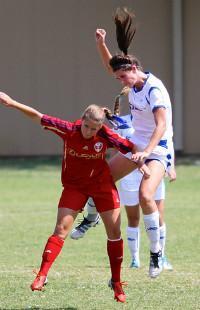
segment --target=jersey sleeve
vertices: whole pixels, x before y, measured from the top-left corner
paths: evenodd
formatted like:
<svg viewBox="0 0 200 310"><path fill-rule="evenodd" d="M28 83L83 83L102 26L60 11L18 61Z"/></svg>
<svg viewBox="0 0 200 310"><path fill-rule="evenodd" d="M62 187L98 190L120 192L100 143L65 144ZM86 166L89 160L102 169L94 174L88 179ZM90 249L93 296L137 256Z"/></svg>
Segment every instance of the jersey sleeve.
<svg viewBox="0 0 200 310"><path fill-rule="evenodd" d="M41 120L41 124L43 128L49 130L53 132L59 136L63 138L66 134L67 132L71 131L73 127L73 123L72 123L68 121L46 115L43 115L42 119Z"/></svg>
<svg viewBox="0 0 200 310"><path fill-rule="evenodd" d="M107 140L108 146L108 148L114 148L118 149L121 153L125 154L129 152L132 152L134 145L133 143L125 138L124 138L117 133L112 130L108 127L107 126L103 126L101 132L100 130L100 135Z"/></svg>
<svg viewBox="0 0 200 310"><path fill-rule="evenodd" d="M149 91L149 101L152 112L153 111L158 108L166 108L166 105L164 97L160 88L158 87L151 87Z"/></svg>

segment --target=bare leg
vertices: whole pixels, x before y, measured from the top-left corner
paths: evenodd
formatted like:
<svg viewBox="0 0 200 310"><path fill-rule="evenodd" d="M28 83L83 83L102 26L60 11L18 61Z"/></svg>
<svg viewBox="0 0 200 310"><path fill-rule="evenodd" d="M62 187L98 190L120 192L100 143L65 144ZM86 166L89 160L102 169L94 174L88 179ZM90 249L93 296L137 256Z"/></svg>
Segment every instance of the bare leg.
<svg viewBox="0 0 200 310"><path fill-rule="evenodd" d="M118 153L110 159L108 163L113 177L114 181L115 182L119 180L134 170L138 168L136 164L132 161L126 158L126 157L119 153Z"/></svg>

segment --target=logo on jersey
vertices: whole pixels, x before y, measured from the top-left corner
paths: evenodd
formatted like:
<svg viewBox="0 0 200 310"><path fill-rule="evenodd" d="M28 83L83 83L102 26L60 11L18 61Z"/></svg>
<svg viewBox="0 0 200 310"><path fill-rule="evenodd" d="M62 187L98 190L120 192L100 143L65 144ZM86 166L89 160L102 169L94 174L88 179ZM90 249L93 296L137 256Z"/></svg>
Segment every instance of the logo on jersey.
<svg viewBox="0 0 200 310"><path fill-rule="evenodd" d="M88 146L87 145L83 147L84 150L88 150Z"/></svg>
<svg viewBox="0 0 200 310"><path fill-rule="evenodd" d="M146 110L146 107L141 107L139 108L132 104L130 106L131 110L141 111Z"/></svg>
<svg viewBox="0 0 200 310"><path fill-rule="evenodd" d="M70 155L71 156L79 158L90 159L98 159L102 157L102 153L97 153L99 154L95 153L91 154L84 153L80 153L75 150L71 148L66 148L65 153L65 158L66 160L66 156Z"/></svg>
<svg viewBox="0 0 200 310"><path fill-rule="evenodd" d="M100 152L101 151L103 147L103 143L101 142L97 142L96 144L95 142L94 148L96 152Z"/></svg>

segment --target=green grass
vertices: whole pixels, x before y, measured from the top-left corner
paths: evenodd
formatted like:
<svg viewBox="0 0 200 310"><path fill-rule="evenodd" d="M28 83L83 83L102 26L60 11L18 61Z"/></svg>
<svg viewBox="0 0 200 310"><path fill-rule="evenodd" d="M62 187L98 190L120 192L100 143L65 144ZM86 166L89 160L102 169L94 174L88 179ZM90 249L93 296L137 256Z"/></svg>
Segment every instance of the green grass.
<svg viewBox="0 0 200 310"><path fill-rule="evenodd" d="M199 292L200 282L200 260L199 256L200 242L199 234L200 204L200 169L199 162L188 164L188 162L177 166L178 180L172 184L167 183L166 218L168 231L167 254L174 268L172 272L164 271L158 279L151 280L148 276L148 241L143 228L143 224L141 220L141 270L129 270L130 259L125 235L126 223L126 216L122 208L122 230L125 243L125 253L123 265L122 278L127 281L128 285L125 289L127 296L126 304L116 303L113 299L113 293L107 286L110 273L106 249L106 239L103 224L89 231L87 237L78 241L67 239L62 252L55 263L49 274L49 282L45 292L31 292L29 286L34 277L32 270L39 267L44 244L54 228L57 210L57 204L62 188L60 182L60 169L59 160L31 159L6 160L2 159L0 163L0 267L0 309L54 309L77 310L105 310L120 309L141 310L145 309L178 310L200 309L200 296Z"/></svg>

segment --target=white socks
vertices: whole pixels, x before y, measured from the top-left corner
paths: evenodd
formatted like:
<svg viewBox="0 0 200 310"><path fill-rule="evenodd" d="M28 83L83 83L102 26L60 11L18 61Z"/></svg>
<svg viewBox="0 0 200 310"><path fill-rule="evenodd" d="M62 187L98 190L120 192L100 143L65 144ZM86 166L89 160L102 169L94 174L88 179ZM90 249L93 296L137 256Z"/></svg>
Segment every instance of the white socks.
<svg viewBox="0 0 200 310"><path fill-rule="evenodd" d="M150 251L153 253L157 253L160 249L160 238L159 219L159 213L160 212L156 211L152 213L147 215L143 215L144 223L146 231L150 241Z"/></svg>
<svg viewBox="0 0 200 310"><path fill-rule="evenodd" d="M98 213L95 206L93 199L90 197L87 202L86 205L87 210L88 214L86 218L87 218L87 220L91 221L95 221L97 219L98 215Z"/></svg>
<svg viewBox="0 0 200 310"><path fill-rule="evenodd" d="M162 251L162 255L164 258L165 251L166 235L166 225L165 223L161 226L160 227L160 246Z"/></svg>
<svg viewBox="0 0 200 310"><path fill-rule="evenodd" d="M140 237L140 231L139 227L127 227L127 237L128 245L131 255L131 257L139 261L139 255Z"/></svg>

